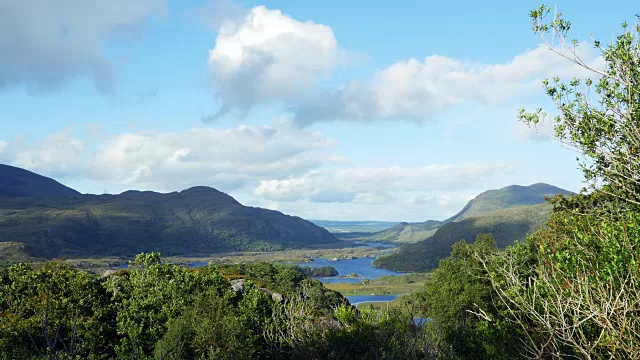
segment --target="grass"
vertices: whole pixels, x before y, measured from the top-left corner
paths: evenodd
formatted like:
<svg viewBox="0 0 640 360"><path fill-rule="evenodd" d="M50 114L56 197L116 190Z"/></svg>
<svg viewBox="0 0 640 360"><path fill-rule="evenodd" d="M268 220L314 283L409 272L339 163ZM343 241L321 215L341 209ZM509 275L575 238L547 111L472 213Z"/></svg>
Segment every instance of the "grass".
<svg viewBox="0 0 640 360"><path fill-rule="evenodd" d="M325 287L340 292L343 296L354 295L376 295L399 294L405 294L413 292L422 288L426 282L430 279L431 273L413 273L399 276L386 276L378 278L374 280L365 280L360 283L347 283L325 284Z"/></svg>

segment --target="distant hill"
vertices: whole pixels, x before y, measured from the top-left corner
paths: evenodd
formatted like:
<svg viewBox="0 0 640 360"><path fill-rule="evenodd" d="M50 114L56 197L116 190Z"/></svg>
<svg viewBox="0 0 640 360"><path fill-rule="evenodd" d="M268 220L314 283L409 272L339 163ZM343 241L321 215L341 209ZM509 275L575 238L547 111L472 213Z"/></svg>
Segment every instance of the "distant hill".
<svg viewBox="0 0 640 360"><path fill-rule="evenodd" d="M257 251L316 246L336 245L340 242L326 230L298 217L288 216L276 211L244 206L228 195L210 187L195 187L184 191L165 194L153 192L128 191L118 195L80 195L75 191L65 191L72 196L23 197L22 194L35 193L29 186L36 181L49 182L34 174L31 180L28 175L24 183L28 185L25 192L14 186L13 196L0 197L0 252L9 249L14 253L27 249L29 256L49 258L60 257L105 256L132 256L140 252L158 251L166 255L182 255L205 254L226 251ZM66 188L60 185L58 194L64 193ZM16 244L25 245L16 249Z"/></svg>
<svg viewBox="0 0 640 360"><path fill-rule="evenodd" d="M445 223L449 222L462 220L489 212L508 208L516 206L537 204L544 203L546 197L551 197L558 194L570 195L574 193L558 187L543 183L538 183L528 186L512 185L500 189L487 191L482 193L467 203L465 207L458 213L452 217L444 221Z"/></svg>
<svg viewBox="0 0 640 360"><path fill-rule="evenodd" d="M54 180L23 169L7 165L0 164L0 196L17 197L62 197L80 195L80 193L72 189L61 184Z"/></svg>
<svg viewBox="0 0 640 360"><path fill-rule="evenodd" d="M346 221L324 220L308 220L313 223L326 229L330 232L335 234L346 233L371 233L380 231L391 227L399 223L397 222L375 221Z"/></svg>
<svg viewBox="0 0 640 360"><path fill-rule="evenodd" d="M418 228L422 223L432 227L424 233L432 232L420 241L401 246L396 253L377 259L374 265L398 271L429 271L435 269L440 260L450 255L452 244L461 240L473 242L479 234L490 234L494 236L499 247L504 247L525 238L526 234L534 232L542 226L550 216L551 206L545 202L545 197L553 196L557 194L572 195L572 192L547 184L540 183L527 186L512 185L498 190L490 190L482 193L467 203L461 211L452 217L440 223L429 221L418 224L406 224L404 228L394 234L387 230L392 235L386 241L409 242L417 237L404 235L411 228ZM383 232L370 235L370 237L381 236Z"/></svg>
<svg viewBox="0 0 640 360"><path fill-rule="evenodd" d="M414 243L425 239L433 235L442 222L433 220L420 223L401 223L382 231L371 234L361 234L357 237L353 237L350 239L356 241L377 242L387 242L410 243Z"/></svg>
<svg viewBox="0 0 640 360"><path fill-rule="evenodd" d="M531 233L543 226L550 216L551 204L526 205L488 212L477 216L468 217L462 220L446 223L436 230L435 234L425 240L412 244L403 245L395 254L378 258L375 262L376 266L399 271L407 271L420 272L429 271L437 268L440 260L447 257L451 252L451 246L456 242L463 240L473 242L479 234L490 234L494 236L499 247L504 247L525 238L526 234Z"/></svg>
<svg viewBox="0 0 640 360"><path fill-rule="evenodd" d="M540 204L545 202L545 198L559 194L569 195L574 193L554 186L542 183L538 183L528 186L512 185L500 189L483 192L467 203L461 211L450 218L443 221L430 220L420 223L402 223L392 228L372 234L362 234L357 237L353 237L352 240L363 241L378 241L404 243L414 243L426 239L435 234L438 227L451 222L459 221L494 211L518 206Z"/></svg>

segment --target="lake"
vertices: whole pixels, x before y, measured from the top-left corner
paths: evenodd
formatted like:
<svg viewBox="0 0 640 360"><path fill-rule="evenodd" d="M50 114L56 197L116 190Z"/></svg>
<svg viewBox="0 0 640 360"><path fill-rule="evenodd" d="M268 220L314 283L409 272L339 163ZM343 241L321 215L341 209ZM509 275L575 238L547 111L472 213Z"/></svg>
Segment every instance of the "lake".
<svg viewBox="0 0 640 360"><path fill-rule="evenodd" d="M344 259L334 261L324 258L317 258L312 262L298 263L297 265L302 266L315 267L332 266L338 271L339 275L335 277L314 277L324 283L359 283L364 280L367 279L373 280L381 276L398 275L403 274L393 271L374 267L372 264L374 257L366 257L368 258ZM339 276L346 276L354 273L361 276L357 278L342 278Z"/></svg>

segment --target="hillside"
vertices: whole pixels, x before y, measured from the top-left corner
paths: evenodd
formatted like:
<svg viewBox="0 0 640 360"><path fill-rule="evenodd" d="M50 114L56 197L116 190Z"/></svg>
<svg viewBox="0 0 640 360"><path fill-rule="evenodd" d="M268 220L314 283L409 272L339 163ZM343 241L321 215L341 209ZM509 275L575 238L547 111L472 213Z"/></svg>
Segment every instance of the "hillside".
<svg viewBox="0 0 640 360"><path fill-rule="evenodd" d="M402 243L415 243L428 238L434 234L440 225L462 220L494 211L518 206L540 204L545 202L545 198L559 194L569 195L574 193L542 182L528 186L512 185L499 189L486 191L477 196L466 204L460 212L450 218L443 221L430 220L419 223L402 223L389 229L371 234L360 234L349 239L363 241L378 241Z"/></svg>
<svg viewBox="0 0 640 360"><path fill-rule="evenodd" d="M479 234L490 234L494 236L498 246L502 248L512 244L516 240L524 239L526 235L533 232L543 226L550 216L551 204L545 203L541 204L519 206L489 212L476 216L468 217L462 220L447 223L438 228L434 235L427 239L414 244L403 245L395 254L378 258L375 262L376 266L398 271L429 271L438 267L439 261L450 254L452 245L456 242L462 240L473 242Z"/></svg>
<svg viewBox="0 0 640 360"><path fill-rule="evenodd" d="M434 234L436 230L442 223L440 221L431 220L421 223L401 223L382 231L371 234L361 234L357 237L353 237L350 239L356 241L379 242L414 243L425 239Z"/></svg>
<svg viewBox="0 0 640 360"><path fill-rule="evenodd" d="M7 165L0 164L0 197L4 196L13 197L62 197L79 195L80 193L72 189L61 184L54 180L23 169Z"/></svg>
<svg viewBox="0 0 640 360"><path fill-rule="evenodd" d="M516 206L540 204L545 202L545 198L560 194L570 195L574 193L567 190L544 183L538 183L527 186L513 185L499 189L486 191L477 196L466 204L466 206L458 213L452 217L444 221L445 223L449 222L462 220L489 212L497 210L505 209Z"/></svg>
<svg viewBox="0 0 640 360"><path fill-rule="evenodd" d="M228 195L210 187L195 187L184 191L165 194L153 192L128 191L118 195L79 195L73 190L66 192L75 196L57 197L23 197L19 195L0 197L0 250L3 254L27 248L29 254L36 257L131 256L141 252L158 251L166 255L188 255L240 250L245 251L275 250L335 244L339 241L326 230L298 217L288 216L276 211L244 206ZM43 181L39 175L30 173L22 180L28 185ZM34 194L31 188L21 191L19 186L15 185L12 194ZM66 188L60 185L59 194Z"/></svg>

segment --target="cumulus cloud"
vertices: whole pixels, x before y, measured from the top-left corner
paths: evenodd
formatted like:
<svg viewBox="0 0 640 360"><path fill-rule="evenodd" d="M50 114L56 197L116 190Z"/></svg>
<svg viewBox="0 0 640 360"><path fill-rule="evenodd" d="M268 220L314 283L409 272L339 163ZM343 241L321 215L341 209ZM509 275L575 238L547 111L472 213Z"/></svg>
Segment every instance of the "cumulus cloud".
<svg viewBox="0 0 640 360"><path fill-rule="evenodd" d="M72 78L87 76L93 79L97 88L102 91L109 91L112 86L112 71L110 63L104 53L104 48L109 40L116 34L130 32L140 26L148 15L155 14L164 9L166 0L141 0L137 1L119 0L82 1L74 0L21 0L19 1L0 1L0 81L0 88L19 85L24 85L32 89L43 90L55 88Z"/></svg>
<svg viewBox="0 0 640 360"><path fill-rule="evenodd" d="M197 185L208 185L227 191L258 183L259 179L279 179L292 176L298 176L331 161L330 149L334 146L334 142L319 133L294 127L284 121L267 126L242 125L227 129L198 128L179 132L138 132L126 133L104 139L101 143L89 148L83 141L73 137L70 131L52 135L36 143L22 144L18 142L4 144L10 153L6 156L12 164L49 175L60 173L70 174L103 183L121 185L128 188L170 191Z"/></svg>
<svg viewBox="0 0 640 360"><path fill-rule="evenodd" d="M18 140L0 142L0 158L4 161L9 162L16 166L32 170L37 170L52 176L76 174L82 172L87 160L85 151L86 147L85 142L73 136L72 129L67 129L62 131L52 134L35 143L28 143Z"/></svg>
<svg viewBox="0 0 640 360"><path fill-rule="evenodd" d="M378 71L369 82L352 82L330 94L326 94L296 105L296 119L303 123L332 120L350 120L371 121L383 119L397 119L417 121L425 121L459 104L472 103L491 105L499 105L515 97L521 96L540 89L542 79L559 75L568 79L574 77L586 77L590 75L588 71L555 54L543 45L514 57L510 62L495 64L484 64L465 61L437 55L428 56L422 61L414 59L399 61L387 68ZM596 67L603 67L603 60L583 43L578 52L587 62Z"/></svg>
<svg viewBox="0 0 640 360"><path fill-rule="evenodd" d="M209 51L209 63L218 93L223 103L221 115L233 110L244 112L259 103L275 99L299 100L301 95L313 88L317 81L331 72L339 62L339 52L336 39L330 27L310 21L301 22L277 10L270 10L263 6L257 6L246 13L244 17L233 17L229 20L223 21L217 35L215 47Z"/></svg>
<svg viewBox="0 0 640 360"><path fill-rule="evenodd" d="M413 196L415 203L426 203L434 200L423 194L451 191L476 187L486 185L496 178L512 171L510 166L502 164L489 164L465 163L463 164L440 164L417 167L345 168L330 170L316 170L307 172L303 176L284 179L263 180L254 189L254 195L270 200L281 201L306 201L327 203L351 202L361 204L384 204L397 200L397 194L404 192L418 192L422 194ZM447 199L438 198L437 202L446 205Z"/></svg>

